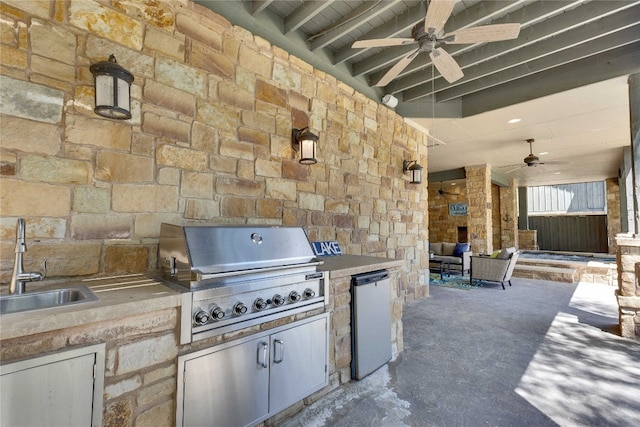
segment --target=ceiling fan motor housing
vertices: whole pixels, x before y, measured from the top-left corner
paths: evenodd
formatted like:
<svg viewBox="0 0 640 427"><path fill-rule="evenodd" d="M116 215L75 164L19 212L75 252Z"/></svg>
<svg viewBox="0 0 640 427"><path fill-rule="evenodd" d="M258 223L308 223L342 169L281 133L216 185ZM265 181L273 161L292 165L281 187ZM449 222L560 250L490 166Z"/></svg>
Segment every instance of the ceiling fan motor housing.
<svg viewBox="0 0 640 427"><path fill-rule="evenodd" d="M539 157L531 154L524 158L524 162L529 166L534 166L538 164L539 164Z"/></svg>

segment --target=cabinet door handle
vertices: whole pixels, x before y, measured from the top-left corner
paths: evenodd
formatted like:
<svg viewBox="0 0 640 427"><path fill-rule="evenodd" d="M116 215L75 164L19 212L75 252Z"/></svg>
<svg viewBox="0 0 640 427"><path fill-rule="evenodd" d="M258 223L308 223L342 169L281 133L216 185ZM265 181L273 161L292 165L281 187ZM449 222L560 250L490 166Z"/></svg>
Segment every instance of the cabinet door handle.
<svg viewBox="0 0 640 427"><path fill-rule="evenodd" d="M282 362L284 357L284 345L283 341L278 339L274 339L274 360L273 360L275 364L278 364ZM279 353L280 355L278 358L278 348L280 349Z"/></svg>
<svg viewBox="0 0 640 427"><path fill-rule="evenodd" d="M257 364L263 368L268 368L267 358L268 356L268 343L264 342L260 342L258 346L257 357Z"/></svg>

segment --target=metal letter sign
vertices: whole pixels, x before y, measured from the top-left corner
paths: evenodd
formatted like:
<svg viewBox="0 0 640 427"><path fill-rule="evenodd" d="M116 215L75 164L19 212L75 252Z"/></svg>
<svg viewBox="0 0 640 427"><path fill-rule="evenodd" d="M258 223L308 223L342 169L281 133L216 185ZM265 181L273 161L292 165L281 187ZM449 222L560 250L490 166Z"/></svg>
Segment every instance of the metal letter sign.
<svg viewBox="0 0 640 427"><path fill-rule="evenodd" d="M337 241L324 241L322 242L312 242L313 249L317 257L318 256L331 256L342 255L341 250Z"/></svg>
<svg viewBox="0 0 640 427"><path fill-rule="evenodd" d="M454 204L449 204L449 215L456 216L463 216L467 215L467 203L456 203Z"/></svg>

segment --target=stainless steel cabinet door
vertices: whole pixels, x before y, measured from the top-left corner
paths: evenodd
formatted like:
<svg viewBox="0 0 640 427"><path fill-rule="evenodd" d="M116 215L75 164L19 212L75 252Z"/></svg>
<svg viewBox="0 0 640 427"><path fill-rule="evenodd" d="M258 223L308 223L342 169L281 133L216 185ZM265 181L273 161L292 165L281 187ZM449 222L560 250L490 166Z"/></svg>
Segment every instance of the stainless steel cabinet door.
<svg viewBox="0 0 640 427"><path fill-rule="evenodd" d="M327 361L327 319L324 318L271 335L271 372L270 395L270 412L275 413L300 400L315 391L327 381L328 375L326 367Z"/></svg>
<svg viewBox="0 0 640 427"><path fill-rule="evenodd" d="M268 337L263 337L208 354L185 362L184 374L183 425L196 427L209 426L231 427L248 425L266 415L269 411L268 405L269 361L269 346Z"/></svg>
<svg viewBox="0 0 640 427"><path fill-rule="evenodd" d="M87 426L96 425L92 420L94 393L94 366L96 359L95 353L48 363L46 358L37 358L17 363L13 366L3 366L0 382L0 426L49 426L53 427L66 426ZM95 408L101 413L101 408Z"/></svg>

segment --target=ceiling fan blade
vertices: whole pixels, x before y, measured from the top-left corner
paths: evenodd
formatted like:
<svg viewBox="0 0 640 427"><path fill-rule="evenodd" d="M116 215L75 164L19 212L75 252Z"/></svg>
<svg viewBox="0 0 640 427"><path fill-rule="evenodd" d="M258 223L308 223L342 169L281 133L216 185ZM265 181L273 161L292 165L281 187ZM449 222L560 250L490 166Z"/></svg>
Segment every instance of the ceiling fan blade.
<svg viewBox="0 0 640 427"><path fill-rule="evenodd" d="M527 165L521 165L511 169L504 172L506 174L513 172L520 169L524 167L527 167Z"/></svg>
<svg viewBox="0 0 640 427"><path fill-rule="evenodd" d="M514 39L518 37L520 30L520 23L512 23L510 24L500 24L481 26L458 30L445 35L445 43L450 44L467 44L489 42ZM454 36L452 42L446 39L451 36Z"/></svg>
<svg viewBox="0 0 640 427"><path fill-rule="evenodd" d="M437 48L429 54L435 66L444 78L450 83L452 83L462 78L464 74L459 66L452 56L443 49L441 48Z"/></svg>
<svg viewBox="0 0 640 427"><path fill-rule="evenodd" d="M417 55L420 51L420 49L416 49L406 55L395 64L378 82L376 86L380 87L384 87L394 79L400 72L406 68L409 64Z"/></svg>
<svg viewBox="0 0 640 427"><path fill-rule="evenodd" d="M456 0L432 0L429 4L424 24L426 33L437 34L444 26L451 14L455 5Z"/></svg>
<svg viewBox="0 0 640 427"><path fill-rule="evenodd" d="M352 48L363 48L384 47L391 46L406 45L410 44L417 43L414 39L410 38L392 38L388 39L377 39L363 40L357 41L352 44Z"/></svg>
<svg viewBox="0 0 640 427"><path fill-rule="evenodd" d="M571 164L571 162L567 161L547 161L538 163L539 164L556 165L562 165Z"/></svg>

